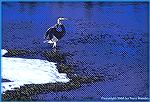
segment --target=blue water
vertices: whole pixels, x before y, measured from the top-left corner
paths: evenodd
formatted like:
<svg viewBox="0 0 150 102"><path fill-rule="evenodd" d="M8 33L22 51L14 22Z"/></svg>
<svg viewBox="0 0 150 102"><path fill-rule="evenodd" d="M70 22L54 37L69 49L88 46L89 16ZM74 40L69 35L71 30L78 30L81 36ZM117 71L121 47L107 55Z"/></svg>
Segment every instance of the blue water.
<svg viewBox="0 0 150 102"><path fill-rule="evenodd" d="M4 2L2 5L2 48L7 49L22 49L40 52L47 50L51 51L52 46L43 42L43 36L47 29L56 23L58 17L65 17L70 19L63 22L66 28L66 34L58 43L58 48L61 53L69 53L71 56L66 57L67 63L75 66L74 70L76 74L83 75L95 75L100 74L104 75L105 81L101 82L94 83L88 84L83 84L81 88L74 90L67 91L61 92L53 92L45 94L41 94L33 96L33 100L98 100L102 100L102 96L105 97L115 97L119 96L126 97L148 97L148 3L140 2L142 3L130 3L94 2L50 2L52 3L44 2L21 3L17 2ZM38 58L43 59L45 58L39 55Z"/></svg>

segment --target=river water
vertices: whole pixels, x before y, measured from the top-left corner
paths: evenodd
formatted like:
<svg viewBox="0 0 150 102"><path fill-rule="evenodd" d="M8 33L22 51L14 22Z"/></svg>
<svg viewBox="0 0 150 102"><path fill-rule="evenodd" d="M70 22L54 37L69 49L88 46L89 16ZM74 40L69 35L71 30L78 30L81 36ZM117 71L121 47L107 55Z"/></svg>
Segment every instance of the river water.
<svg viewBox="0 0 150 102"><path fill-rule="evenodd" d="M56 23L58 17L63 17L70 18L62 23L66 26L66 35L58 42L57 47L61 53L66 53L70 55L66 58L67 64L70 64L74 66L75 73L81 75L95 75L100 74L104 75L105 81L87 84L83 84L81 88L73 90L60 92L42 93L38 95L31 97L35 100L42 100L46 101L63 100L108 100L105 98L116 97L135 97L133 98L142 97L148 97L148 3L140 2L118 2L120 3L114 2L2 2L2 49L19 49L35 51L39 52L44 51L50 51L52 46L42 42L44 41L43 36L47 29ZM39 55L37 58L42 59L46 59Z"/></svg>

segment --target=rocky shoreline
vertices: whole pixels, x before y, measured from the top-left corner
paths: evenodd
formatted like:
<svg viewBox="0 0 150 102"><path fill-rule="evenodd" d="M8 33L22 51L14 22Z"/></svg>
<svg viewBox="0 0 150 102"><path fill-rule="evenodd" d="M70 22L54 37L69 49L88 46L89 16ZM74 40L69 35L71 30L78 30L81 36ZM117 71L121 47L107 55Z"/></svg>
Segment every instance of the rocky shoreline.
<svg viewBox="0 0 150 102"><path fill-rule="evenodd" d="M81 87L81 84L93 83L101 81L104 81L104 76L102 75L97 75L85 76L77 75L74 71L74 69L72 65L69 65L65 63L65 57L64 55L60 53L56 50L57 51L43 51L42 54L48 61L54 61L58 63L57 66L58 72L61 73L66 73L70 81L66 83L59 83L61 82L55 83L37 84L27 84L18 88L13 89L15 90L9 90L5 91L2 95L2 100L5 101L27 101L32 100L31 97L31 96L36 95L41 93L56 92L69 90L73 90ZM37 54L36 52L32 51L21 50L17 50L9 49L7 54L4 56L15 56L29 54Z"/></svg>

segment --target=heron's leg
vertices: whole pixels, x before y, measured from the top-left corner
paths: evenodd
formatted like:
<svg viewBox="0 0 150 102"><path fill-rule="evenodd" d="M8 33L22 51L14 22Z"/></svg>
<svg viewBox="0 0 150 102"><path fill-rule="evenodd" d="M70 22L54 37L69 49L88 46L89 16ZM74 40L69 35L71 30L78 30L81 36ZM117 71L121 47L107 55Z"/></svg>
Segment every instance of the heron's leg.
<svg viewBox="0 0 150 102"><path fill-rule="evenodd" d="M57 47L56 46L56 42L53 43L53 48Z"/></svg>

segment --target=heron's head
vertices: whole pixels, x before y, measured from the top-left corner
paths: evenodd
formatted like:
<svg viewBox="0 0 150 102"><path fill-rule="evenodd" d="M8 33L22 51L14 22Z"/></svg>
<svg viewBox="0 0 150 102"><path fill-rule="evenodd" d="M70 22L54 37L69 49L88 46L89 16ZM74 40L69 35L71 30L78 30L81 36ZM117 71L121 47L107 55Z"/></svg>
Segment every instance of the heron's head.
<svg viewBox="0 0 150 102"><path fill-rule="evenodd" d="M57 19L61 21L62 20L67 20L67 18L61 17L60 17Z"/></svg>
<svg viewBox="0 0 150 102"><path fill-rule="evenodd" d="M57 21L58 24L61 25L61 21L66 20L67 20L67 18L61 17L59 17Z"/></svg>

